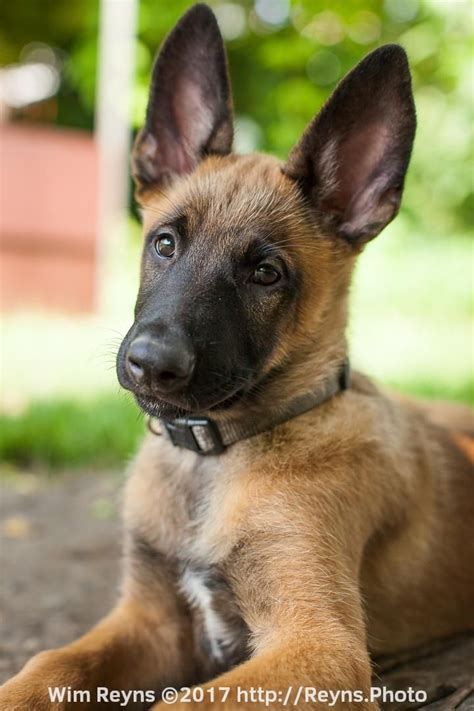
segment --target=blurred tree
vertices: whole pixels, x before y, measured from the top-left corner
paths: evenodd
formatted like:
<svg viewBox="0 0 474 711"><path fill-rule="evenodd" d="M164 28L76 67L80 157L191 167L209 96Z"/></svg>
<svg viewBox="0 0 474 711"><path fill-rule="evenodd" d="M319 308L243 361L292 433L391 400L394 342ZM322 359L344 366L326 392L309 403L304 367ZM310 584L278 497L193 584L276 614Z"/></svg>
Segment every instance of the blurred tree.
<svg viewBox="0 0 474 711"><path fill-rule="evenodd" d="M98 0L20 0L16 2L0 4L0 66L31 61L37 61L44 56L44 49L52 51L55 63L61 70L62 80L56 100L55 111L47 114L55 117L58 124L77 128L93 129L93 103L97 58ZM19 118L28 118L28 113L19 114Z"/></svg>
<svg viewBox="0 0 474 711"><path fill-rule="evenodd" d="M386 42L399 42L407 49L411 64L419 118L419 127L402 211L415 229L431 233L467 229L472 224L473 192L470 148L472 137L472 9L469 1L417 0L258 0L237 0L226 2L209 2L216 12L227 44L237 113L236 146L241 150L262 149L284 157L304 127L344 74L370 50ZM15 3L3 3L0 12L0 57L2 63L19 61L28 42L41 41L57 48L63 63L63 82L58 99L58 123L92 128L93 120L97 49L98 1L93 0L21 0ZM140 0L139 31L136 44L136 74L131 121L135 129L142 123L146 104L150 70L155 52L166 33L191 3L184 0Z"/></svg>

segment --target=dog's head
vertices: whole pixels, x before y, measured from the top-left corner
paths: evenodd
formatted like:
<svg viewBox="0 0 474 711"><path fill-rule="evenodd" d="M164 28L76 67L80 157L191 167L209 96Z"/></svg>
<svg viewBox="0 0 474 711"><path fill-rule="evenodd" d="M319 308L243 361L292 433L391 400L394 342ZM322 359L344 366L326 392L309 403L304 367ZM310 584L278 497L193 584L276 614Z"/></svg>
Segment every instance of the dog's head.
<svg viewBox="0 0 474 711"><path fill-rule="evenodd" d="M341 82L330 99L311 123L285 163L264 155L239 156L231 153L233 135L232 102L224 48L214 15L205 5L196 5L184 15L163 45L154 67L145 126L136 139L133 155L133 171L144 216L144 241L141 280L133 325L122 344L118 356L119 383L133 392L145 412L167 417L186 412L221 411L262 388L264 382L297 361L318 352L320 363L343 356L346 295L354 258L366 242L378 234L397 213L415 130L415 117L409 71L404 51L395 45L382 46L367 57Z"/></svg>

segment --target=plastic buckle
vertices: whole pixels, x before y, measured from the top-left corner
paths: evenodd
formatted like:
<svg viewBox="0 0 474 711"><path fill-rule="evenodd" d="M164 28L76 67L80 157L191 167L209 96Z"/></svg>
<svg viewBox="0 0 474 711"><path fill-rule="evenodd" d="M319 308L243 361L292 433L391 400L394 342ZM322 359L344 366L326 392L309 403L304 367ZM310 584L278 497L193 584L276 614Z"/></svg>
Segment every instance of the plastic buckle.
<svg viewBox="0 0 474 711"><path fill-rule="evenodd" d="M197 453L205 455L213 455L221 453L225 448L218 429L214 422L206 418L189 417L180 419L170 420L162 420L164 426L174 446L184 447Z"/></svg>

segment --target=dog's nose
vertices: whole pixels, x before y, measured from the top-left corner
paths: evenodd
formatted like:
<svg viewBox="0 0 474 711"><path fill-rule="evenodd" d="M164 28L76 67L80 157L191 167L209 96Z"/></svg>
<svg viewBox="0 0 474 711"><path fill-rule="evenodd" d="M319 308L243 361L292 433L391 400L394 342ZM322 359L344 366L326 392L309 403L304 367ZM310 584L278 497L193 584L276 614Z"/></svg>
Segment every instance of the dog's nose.
<svg viewBox="0 0 474 711"><path fill-rule="evenodd" d="M194 368L194 356L190 351L186 344L179 339L159 339L149 336L140 336L133 340L129 347L126 358L126 363L129 374L136 385L147 386L162 392L171 392L183 387L190 381Z"/></svg>

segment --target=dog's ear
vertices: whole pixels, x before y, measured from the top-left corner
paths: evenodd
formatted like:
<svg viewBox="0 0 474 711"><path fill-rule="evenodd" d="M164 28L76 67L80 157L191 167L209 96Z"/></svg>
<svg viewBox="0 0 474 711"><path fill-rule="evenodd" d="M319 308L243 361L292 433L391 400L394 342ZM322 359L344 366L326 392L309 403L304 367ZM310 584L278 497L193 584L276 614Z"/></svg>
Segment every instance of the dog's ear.
<svg viewBox="0 0 474 711"><path fill-rule="evenodd" d="M410 75L406 54L398 45L386 45L372 52L344 78L326 104L305 131L300 141L293 149L284 168L286 174L299 182L316 209L326 229L345 238L357 246L374 237L391 221L398 211L415 132L416 122Z"/></svg>
<svg viewBox="0 0 474 711"><path fill-rule="evenodd" d="M132 157L132 167L138 193L182 175L192 172L202 157L209 154L228 154L232 148L233 134L232 103L225 51L215 16L207 5L197 4L192 7L180 20L165 41L157 57L153 70L145 125L135 141Z"/></svg>

